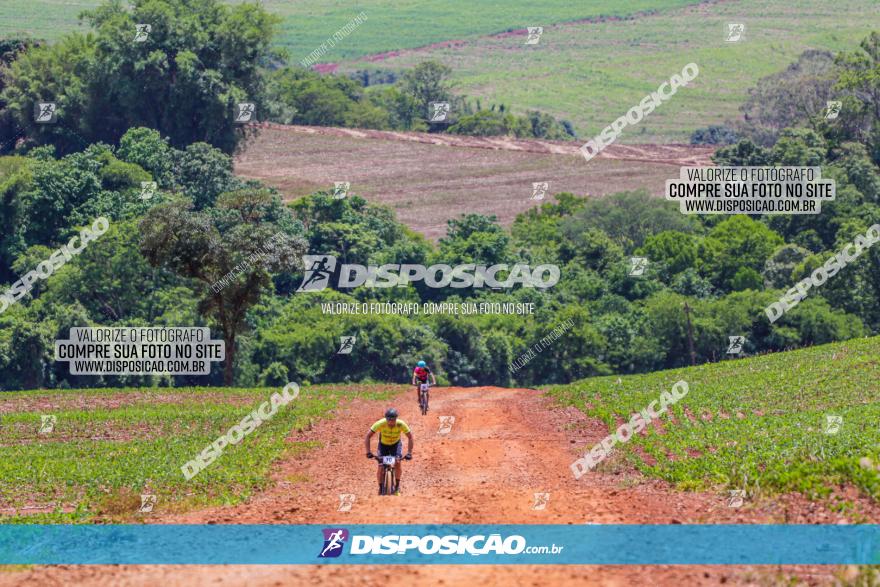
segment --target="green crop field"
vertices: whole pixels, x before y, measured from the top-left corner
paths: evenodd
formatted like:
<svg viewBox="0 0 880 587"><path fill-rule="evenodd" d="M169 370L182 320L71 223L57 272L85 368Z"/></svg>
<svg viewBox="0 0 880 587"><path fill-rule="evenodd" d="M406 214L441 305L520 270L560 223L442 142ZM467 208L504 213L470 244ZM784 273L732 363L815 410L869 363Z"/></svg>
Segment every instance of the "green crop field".
<svg viewBox="0 0 880 587"><path fill-rule="evenodd" d="M658 10L695 4L697 0L633 0L623 3L613 0L591 0L575 3L564 0L545 0L539 3L517 0L501 3L477 3L464 0L451 0L441 3L428 3L411 0L388 2L380 0L362 0L358 2L293 2L289 0L261 0L267 10L283 18L278 43L289 50L292 60L296 62L305 57L362 11L368 20L321 58L323 62L421 46L453 39L464 39L508 30L602 16L624 16L643 11ZM100 0L1 0L0 5L0 35L24 31L41 38L56 39L62 34L78 27L77 15L84 10L98 5Z"/></svg>
<svg viewBox="0 0 880 587"><path fill-rule="evenodd" d="M876 0L842 0L832 3L815 0L751 0L699 4L693 0L635 0L625 3L605 0L577 3L554 0L539 3L518 1L492 5L454 0L436 5L414 2L305 3L282 0L262 0L266 9L282 17L277 43L288 50L292 64L302 60L360 12L367 20L320 58L321 62L340 62L340 73L375 67L400 71L426 59L437 59L453 67L458 92L479 99L485 104L504 102L517 112L536 108L572 122L583 139L594 136L687 63L697 62L701 75L637 125L626 128L617 140L622 143L686 142L694 129L735 119L748 90L759 78L783 69L807 48L851 52L870 31L880 28ZM97 5L99 0L3 0L0 4L0 35L22 33L53 40L69 30L85 30L77 21L78 12ZM525 35L489 35L530 26L545 27L538 45L524 45ZM726 24L737 21L746 24L745 38L737 43L726 43ZM359 60L366 55L403 50L400 54L372 63ZM413 51L405 50L451 40L464 41L453 46ZM594 17L625 17L597 22L571 22Z"/></svg>
<svg viewBox="0 0 880 587"><path fill-rule="evenodd" d="M352 385L345 387L325 386L303 387L298 397L234 446L228 446L220 457L187 482L180 467L281 388L229 389L222 388L121 390L112 389L18 392L3 393L0 401L0 507L8 511L0 517L3 522L85 522L98 515L127 519L136 517L141 494L157 495L156 511L174 511L215 503L238 503L266 485L271 463L283 454L316 448L315 442L286 442L288 431L306 429L339 405L343 398L382 399L399 390L391 386ZM50 512L17 517L9 515L9 509L25 507L49 507ZM43 414L58 418L50 434L38 434Z"/></svg>
<svg viewBox="0 0 880 587"><path fill-rule="evenodd" d="M794 490L817 496L826 495L832 485L844 482L856 485L866 494L880 500L880 385L877 380L880 338L876 337L788 352L621 378L605 377L588 379L572 384L549 387L549 393L563 405L572 405L614 427L670 390L676 381L686 380L690 392L670 409L674 416L661 416L662 432L650 429L613 449L617 454L599 465L600 470L624 458L644 473L664 478L684 489L729 488L765 493ZM825 430L828 415L842 417L838 432L832 434Z"/></svg>
<svg viewBox="0 0 880 587"><path fill-rule="evenodd" d="M522 36L485 37L458 47L409 52L374 64L389 69L404 69L426 59L437 59L453 68L458 93L481 98L483 105L502 102L519 112L536 108L572 122L583 139L594 136L691 61L700 67L699 77L636 125L623 130L618 143L686 142L693 129L738 118L738 108L758 79L786 68L803 50L855 51L863 38L880 27L876 0L842 0L832 3L816 0L744 0L669 10L631 20L546 26L538 45L524 45ZM738 22L746 24L745 38L738 43L726 43L726 24ZM364 68L363 62L343 62L340 72Z"/></svg>

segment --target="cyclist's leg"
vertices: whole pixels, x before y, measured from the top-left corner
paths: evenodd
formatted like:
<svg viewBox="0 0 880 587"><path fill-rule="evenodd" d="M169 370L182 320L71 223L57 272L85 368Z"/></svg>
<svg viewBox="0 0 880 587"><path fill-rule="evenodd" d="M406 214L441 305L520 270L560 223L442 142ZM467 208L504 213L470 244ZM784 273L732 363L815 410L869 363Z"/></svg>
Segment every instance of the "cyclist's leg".
<svg viewBox="0 0 880 587"><path fill-rule="evenodd" d="M395 475L397 486L395 489L399 489L402 470L402 447L403 443L401 438L398 442L396 446L396 453L397 459L395 465Z"/></svg>
<svg viewBox="0 0 880 587"><path fill-rule="evenodd" d="M383 456L393 455L393 445L391 446L385 445L380 441L378 445L378 452L380 457ZM377 474L377 478L380 490L382 486L384 479L384 467L382 463L378 463Z"/></svg>

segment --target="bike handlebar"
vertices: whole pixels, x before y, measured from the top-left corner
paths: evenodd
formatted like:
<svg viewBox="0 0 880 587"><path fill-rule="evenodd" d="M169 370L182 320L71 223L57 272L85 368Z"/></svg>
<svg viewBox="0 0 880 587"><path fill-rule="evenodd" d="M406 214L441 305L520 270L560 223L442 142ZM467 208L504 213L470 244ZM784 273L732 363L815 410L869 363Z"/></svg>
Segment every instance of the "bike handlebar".
<svg viewBox="0 0 880 587"><path fill-rule="evenodd" d="M380 463L382 463L383 456L377 455L372 455L371 457L367 457L373 459ZM412 460L412 456L413 455L409 454L402 457L398 457L394 456L399 460ZM387 456L393 456L391 455L384 455Z"/></svg>

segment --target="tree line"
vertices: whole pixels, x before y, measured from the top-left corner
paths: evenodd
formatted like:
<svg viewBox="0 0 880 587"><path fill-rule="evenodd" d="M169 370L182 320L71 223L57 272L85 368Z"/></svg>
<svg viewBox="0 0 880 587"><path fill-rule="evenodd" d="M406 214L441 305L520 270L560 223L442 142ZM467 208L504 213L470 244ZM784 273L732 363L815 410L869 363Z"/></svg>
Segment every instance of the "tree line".
<svg viewBox="0 0 880 587"><path fill-rule="evenodd" d="M353 194L340 199L321 191L285 204L274 189L233 175L230 153L246 131L228 123L227 111L239 99L269 85L271 18L254 5L225 6L206 1L187 11L188 2L139 3L135 9L156 10L153 31L177 52L143 52L127 43L112 44L113 31L127 31L130 17L112 3L89 13L96 33L71 36L52 46L24 43L0 45L4 68L1 119L15 138L13 153L0 158L0 292L101 215L111 219L108 232L0 315L0 388L230 384L243 385L346 381L406 381L413 362L422 358L438 366L442 381L462 385L527 385L566 382L592 375L641 372L690 364L725 359L728 336L745 336L745 355L877 334L880 329L880 251L873 247L772 325L762 310L880 218L880 34L871 34L857 50L835 57L841 91L849 88L839 122L814 120L781 129L771 141L742 140L716 151L717 164L817 166L837 182L837 198L816 215L684 217L673 204L636 191L595 198L564 193L518 216L509 230L491 216L468 214L449 220L445 236L435 245L398 222L392 210ZM65 364L52 361L54 339L66 338L70 326L209 326L227 342L229 362L208 376L70 376ZM545 292L518 286L506 290L433 288L418 284L396 288L328 288L320 292L296 293L304 275L303 253L333 255L346 264L558 264L560 282ZM422 316L321 314L321 303L365 301L424 302L502 302L535 304L535 315ZM40 95L54 87L66 124L28 126L31 95ZM562 324L567 329L515 372L509 366ZM353 354L336 353L342 336L357 337ZM642 276L629 274L634 255L650 260ZM97 105L90 101L101 86L108 89ZM305 87L290 85L291 96L300 96ZM157 189L145 195L143 185L153 182ZM259 262L246 262L259 250Z"/></svg>
<svg viewBox="0 0 880 587"><path fill-rule="evenodd" d="M230 154L256 130L235 120L238 104L252 104L252 123L265 120L279 123L487 135L567 139L574 137L573 125L534 110L515 116L504 103L486 108L478 101L454 93L450 68L433 60L418 64L390 84L375 84L361 71L348 76L323 74L287 63L289 57L272 43L281 20L256 3L225 4L215 0L159 0L132 3L130 7L114 0L81 14L91 32L69 34L54 45L28 39L0 39L0 153L11 153L21 141L28 145L53 144L61 155L76 152L97 141L115 145L130 127L156 128L176 149L202 141ZM43 101L56 104L57 123L45 125L34 119L33 106ZM449 103L450 111L443 120L433 121L431 103ZM150 23L150 30L142 41L134 42L137 23Z"/></svg>

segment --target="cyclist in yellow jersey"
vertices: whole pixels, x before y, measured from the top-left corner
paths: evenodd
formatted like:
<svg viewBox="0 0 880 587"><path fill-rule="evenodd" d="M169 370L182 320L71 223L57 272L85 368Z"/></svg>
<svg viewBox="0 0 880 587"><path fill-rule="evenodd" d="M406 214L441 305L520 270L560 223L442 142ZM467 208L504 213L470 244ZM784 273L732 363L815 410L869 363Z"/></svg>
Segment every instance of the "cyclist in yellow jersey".
<svg viewBox="0 0 880 587"><path fill-rule="evenodd" d="M398 418L398 413L396 409L390 407L385 413L385 417L375 422L370 428L365 440L367 458L374 458L371 448L371 439L378 431L379 435L379 456L396 456L395 475L397 482L394 492L399 493L401 474L401 461L402 449L401 434L407 434L408 446L407 453L404 458L411 459L413 446L413 436L408 426L403 420ZM383 468L380 462L377 471L377 478L381 494Z"/></svg>

